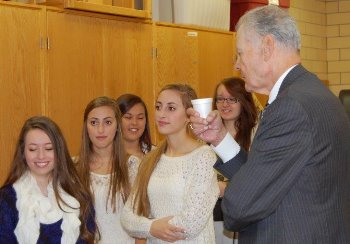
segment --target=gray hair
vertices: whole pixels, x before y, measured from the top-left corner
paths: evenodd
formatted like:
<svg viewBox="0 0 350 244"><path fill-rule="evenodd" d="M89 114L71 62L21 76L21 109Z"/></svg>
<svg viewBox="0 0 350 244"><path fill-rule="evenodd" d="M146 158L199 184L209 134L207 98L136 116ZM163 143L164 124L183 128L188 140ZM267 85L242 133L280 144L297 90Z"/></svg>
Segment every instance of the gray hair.
<svg viewBox="0 0 350 244"><path fill-rule="evenodd" d="M280 46L282 46L300 51L301 43L300 39L300 35L294 18L289 15L287 11L280 8L274 5L266 5L268 6L259 7L249 11L240 18L236 26L236 31L243 26L246 31L252 30L256 33L261 37L268 35L272 35Z"/></svg>

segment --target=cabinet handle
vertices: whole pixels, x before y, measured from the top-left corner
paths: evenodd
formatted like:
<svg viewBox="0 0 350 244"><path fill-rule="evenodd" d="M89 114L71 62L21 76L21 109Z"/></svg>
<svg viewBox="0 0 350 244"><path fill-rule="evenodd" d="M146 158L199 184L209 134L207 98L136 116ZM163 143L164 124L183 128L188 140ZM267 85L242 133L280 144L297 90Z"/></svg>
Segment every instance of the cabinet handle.
<svg viewBox="0 0 350 244"><path fill-rule="evenodd" d="M49 37L46 38L47 46L47 50L51 49L50 48L50 41Z"/></svg>
<svg viewBox="0 0 350 244"><path fill-rule="evenodd" d="M154 58L158 58L158 52L157 48L152 48L152 57Z"/></svg>

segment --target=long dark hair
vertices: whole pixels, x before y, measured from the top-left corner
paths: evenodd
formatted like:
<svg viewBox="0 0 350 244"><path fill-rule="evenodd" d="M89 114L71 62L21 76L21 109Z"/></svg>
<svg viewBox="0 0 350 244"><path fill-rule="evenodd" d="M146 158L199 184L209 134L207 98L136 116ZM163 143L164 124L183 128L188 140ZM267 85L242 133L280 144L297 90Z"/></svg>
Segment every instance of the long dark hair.
<svg viewBox="0 0 350 244"><path fill-rule="evenodd" d="M102 96L94 99L88 103L85 109L82 133L82 139L79 157L77 163L78 174L80 175L85 186L90 188L91 181L90 180L90 168L89 164L91 163L93 152L93 146L88 133L87 124L88 115L93 109L104 106L110 107L114 112L117 123L117 129L113 143L113 149L111 157L112 166L109 187L109 193L108 198L111 194L111 203L114 213L116 210L115 201L117 192L120 192L122 197L123 202L125 202L130 192L131 186L130 186L128 170L125 153L122 141L121 123L121 114L119 109L115 100L106 96Z"/></svg>
<svg viewBox="0 0 350 244"><path fill-rule="evenodd" d="M143 133L140 138L139 143L140 148L143 152L145 149L148 153L151 149L152 145L151 140L149 123L148 114L147 108L144 102L139 96L132 94L124 94L120 96L116 100L120 110L122 116L126 113L134 106L137 104L141 104L143 107L145 111L145 116L146 120L145 129Z"/></svg>
<svg viewBox="0 0 350 244"><path fill-rule="evenodd" d="M10 171L4 185L14 184L23 174L29 170L24 154L25 146L25 139L28 132L34 129L42 130L49 138L52 144L54 153L54 168L52 174L52 183L55 196L57 200L58 206L62 209L61 205L62 203L70 207L61 197L59 191L59 186L66 192L77 200L80 204L80 211L79 218L81 222L80 231L80 237L90 243L94 241L94 234L87 228L88 219L94 215L92 205L92 199L88 189L81 181L72 161L66 142L60 129L55 122L47 117L41 116L35 116L26 120L20 132L15 151Z"/></svg>
<svg viewBox="0 0 350 244"><path fill-rule="evenodd" d="M239 116L235 122L235 127L237 131L235 138L241 147L248 151L251 144L251 137L253 128L256 126L258 115L258 111L253 99L252 93L245 91L245 82L241 78L235 77L231 77L222 80L216 87L214 97L213 109L217 109L216 102L217 91L219 86L223 85L230 94L232 96L238 98L239 102L241 105L241 112Z"/></svg>

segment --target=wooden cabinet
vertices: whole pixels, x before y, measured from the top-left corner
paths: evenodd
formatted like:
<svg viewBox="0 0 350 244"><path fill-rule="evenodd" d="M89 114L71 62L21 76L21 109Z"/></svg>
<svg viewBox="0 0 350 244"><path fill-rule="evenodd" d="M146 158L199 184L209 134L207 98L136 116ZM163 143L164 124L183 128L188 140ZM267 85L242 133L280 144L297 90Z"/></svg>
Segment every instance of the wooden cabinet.
<svg viewBox="0 0 350 244"><path fill-rule="evenodd" d="M84 108L89 101L98 96L105 95L115 98L124 93L133 93L142 97L147 104L150 114L152 136L156 143L158 138L153 121L155 99L160 88L169 83L185 82L193 86L201 97L212 95L215 86L218 81L233 74L232 62L233 58L233 32L220 32L192 27L169 25L161 23L153 23L148 20L60 9L52 7L4 2L0 1L0 73L1 97L0 113L2 120L0 131L0 143L2 151L0 158L0 185L5 180L10 164L16 140L24 120L33 115L47 115L57 122L64 134L72 155L76 155L79 149Z"/></svg>
<svg viewBox="0 0 350 244"><path fill-rule="evenodd" d="M224 78L234 75L233 64L234 51L233 47L234 35L232 32L223 32L211 30L191 28L183 26L162 24L162 23L155 24L155 44L157 49L156 60L156 90L159 90L164 84L184 82L191 85L195 89L200 97L211 97L218 82Z"/></svg>
<svg viewBox="0 0 350 244"><path fill-rule="evenodd" d="M47 18L48 33L50 45L47 55L48 82L47 87L47 102L48 114L62 127L73 155L78 153L84 108L89 101L98 96L107 95L115 98L121 94L127 92L140 95L149 103L153 98L152 73L152 58L151 54L152 46L152 25L139 22L116 20L69 14L63 12L47 11Z"/></svg>
<svg viewBox="0 0 350 244"><path fill-rule="evenodd" d="M9 5L0 5L0 88L0 116L1 120L0 127L0 146L1 150L0 157L0 184L4 181L10 166L17 137L24 120L31 116L40 114L44 106L43 101L42 90L44 86L44 70L42 69L43 59L43 49L40 48L41 39L44 35L44 26L43 22L45 18L43 11L39 8L16 7Z"/></svg>
<svg viewBox="0 0 350 244"><path fill-rule="evenodd" d="M102 39L103 26L107 20L87 17L85 16L68 14L59 12L47 11L47 24L49 43L49 47L47 51L47 86L46 90L47 98L47 114L60 125L64 133L72 154L77 155L80 139L80 134L82 126L82 115L86 104L93 98L104 94L104 82L102 78L103 65Z"/></svg>

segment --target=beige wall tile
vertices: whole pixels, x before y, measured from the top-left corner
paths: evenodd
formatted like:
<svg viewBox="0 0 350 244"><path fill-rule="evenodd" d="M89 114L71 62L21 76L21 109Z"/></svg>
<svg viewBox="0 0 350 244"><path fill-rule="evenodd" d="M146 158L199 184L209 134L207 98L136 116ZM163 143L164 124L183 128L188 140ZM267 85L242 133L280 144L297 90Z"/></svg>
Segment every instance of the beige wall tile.
<svg viewBox="0 0 350 244"><path fill-rule="evenodd" d="M315 48L326 49L327 47L327 38L323 37L314 37L316 36L312 37L312 44L313 46L311 47Z"/></svg>
<svg viewBox="0 0 350 244"><path fill-rule="evenodd" d="M349 23L350 16L350 12L346 12L348 13L341 13L327 14L327 24L330 25L341 24L345 24Z"/></svg>
<svg viewBox="0 0 350 244"><path fill-rule="evenodd" d="M320 37L309 35L301 35L301 41L302 47L308 47L322 49L326 49L327 45L327 41L326 38L322 37Z"/></svg>
<svg viewBox="0 0 350 244"><path fill-rule="evenodd" d="M344 85L350 85L350 72L345 72L341 73L341 84Z"/></svg>
<svg viewBox="0 0 350 244"><path fill-rule="evenodd" d="M332 92L337 95L340 89L347 86L350 90L350 0L291 0L291 5L289 12L297 21L298 27L301 33L302 42L301 57L303 65L312 72L316 73L320 79L328 79L330 84L330 88Z"/></svg>
<svg viewBox="0 0 350 244"><path fill-rule="evenodd" d="M331 49L336 48L350 48L350 36L346 37L331 37L327 38L327 48Z"/></svg>
<svg viewBox="0 0 350 244"><path fill-rule="evenodd" d="M289 11L290 15L292 16L298 21L304 22L317 24L322 25L326 25L326 17L324 13L322 13L307 11L300 9L295 9L291 8Z"/></svg>
<svg viewBox="0 0 350 244"><path fill-rule="evenodd" d="M325 2L312 0L306 0L308 1L302 0L291 0L290 3L291 7L296 8L297 8L314 12L325 13L326 9L326 5Z"/></svg>
<svg viewBox="0 0 350 244"><path fill-rule="evenodd" d="M340 52L340 58L338 59L343 60L350 60L350 49L341 49ZM350 66L349 69L350 71Z"/></svg>
<svg viewBox="0 0 350 244"><path fill-rule="evenodd" d="M328 73L328 78L330 86L331 85L339 85L341 82L341 75L338 71L338 73Z"/></svg>
<svg viewBox="0 0 350 244"><path fill-rule="evenodd" d="M336 72L349 72L350 70L350 61L329 61L328 64L328 71L329 73Z"/></svg>
<svg viewBox="0 0 350 244"><path fill-rule="evenodd" d="M316 73L316 74L320 80L328 80L328 74L326 73Z"/></svg>
<svg viewBox="0 0 350 244"><path fill-rule="evenodd" d="M305 33L309 34L309 35L321 37L326 37L326 29L327 29L325 25L321 25L309 23L304 23L305 27Z"/></svg>
<svg viewBox="0 0 350 244"><path fill-rule="evenodd" d="M339 25L340 30L339 31L340 36L350 36L350 20L349 20L348 24L349 22L349 24L343 25Z"/></svg>
<svg viewBox="0 0 350 244"><path fill-rule="evenodd" d="M327 63L326 61L322 61L306 60L302 60L302 64L311 72L318 73L327 73Z"/></svg>
<svg viewBox="0 0 350 244"><path fill-rule="evenodd" d="M338 11L338 3L337 1L335 2L327 2L326 5L326 13L337 13Z"/></svg>
<svg viewBox="0 0 350 244"><path fill-rule="evenodd" d="M301 35L301 40L302 48L305 47L312 47L312 40L311 36L307 35Z"/></svg>
<svg viewBox="0 0 350 244"><path fill-rule="evenodd" d="M327 52L327 60L330 61L336 61L340 60L340 50L338 49L328 49Z"/></svg>
<svg viewBox="0 0 350 244"><path fill-rule="evenodd" d="M350 12L350 1L348 0L344 1L339 1L339 12Z"/></svg>
<svg viewBox="0 0 350 244"><path fill-rule="evenodd" d="M330 25L332 26L327 26L326 29L326 36L329 37L338 37L340 32L339 29L340 28L339 25Z"/></svg>

